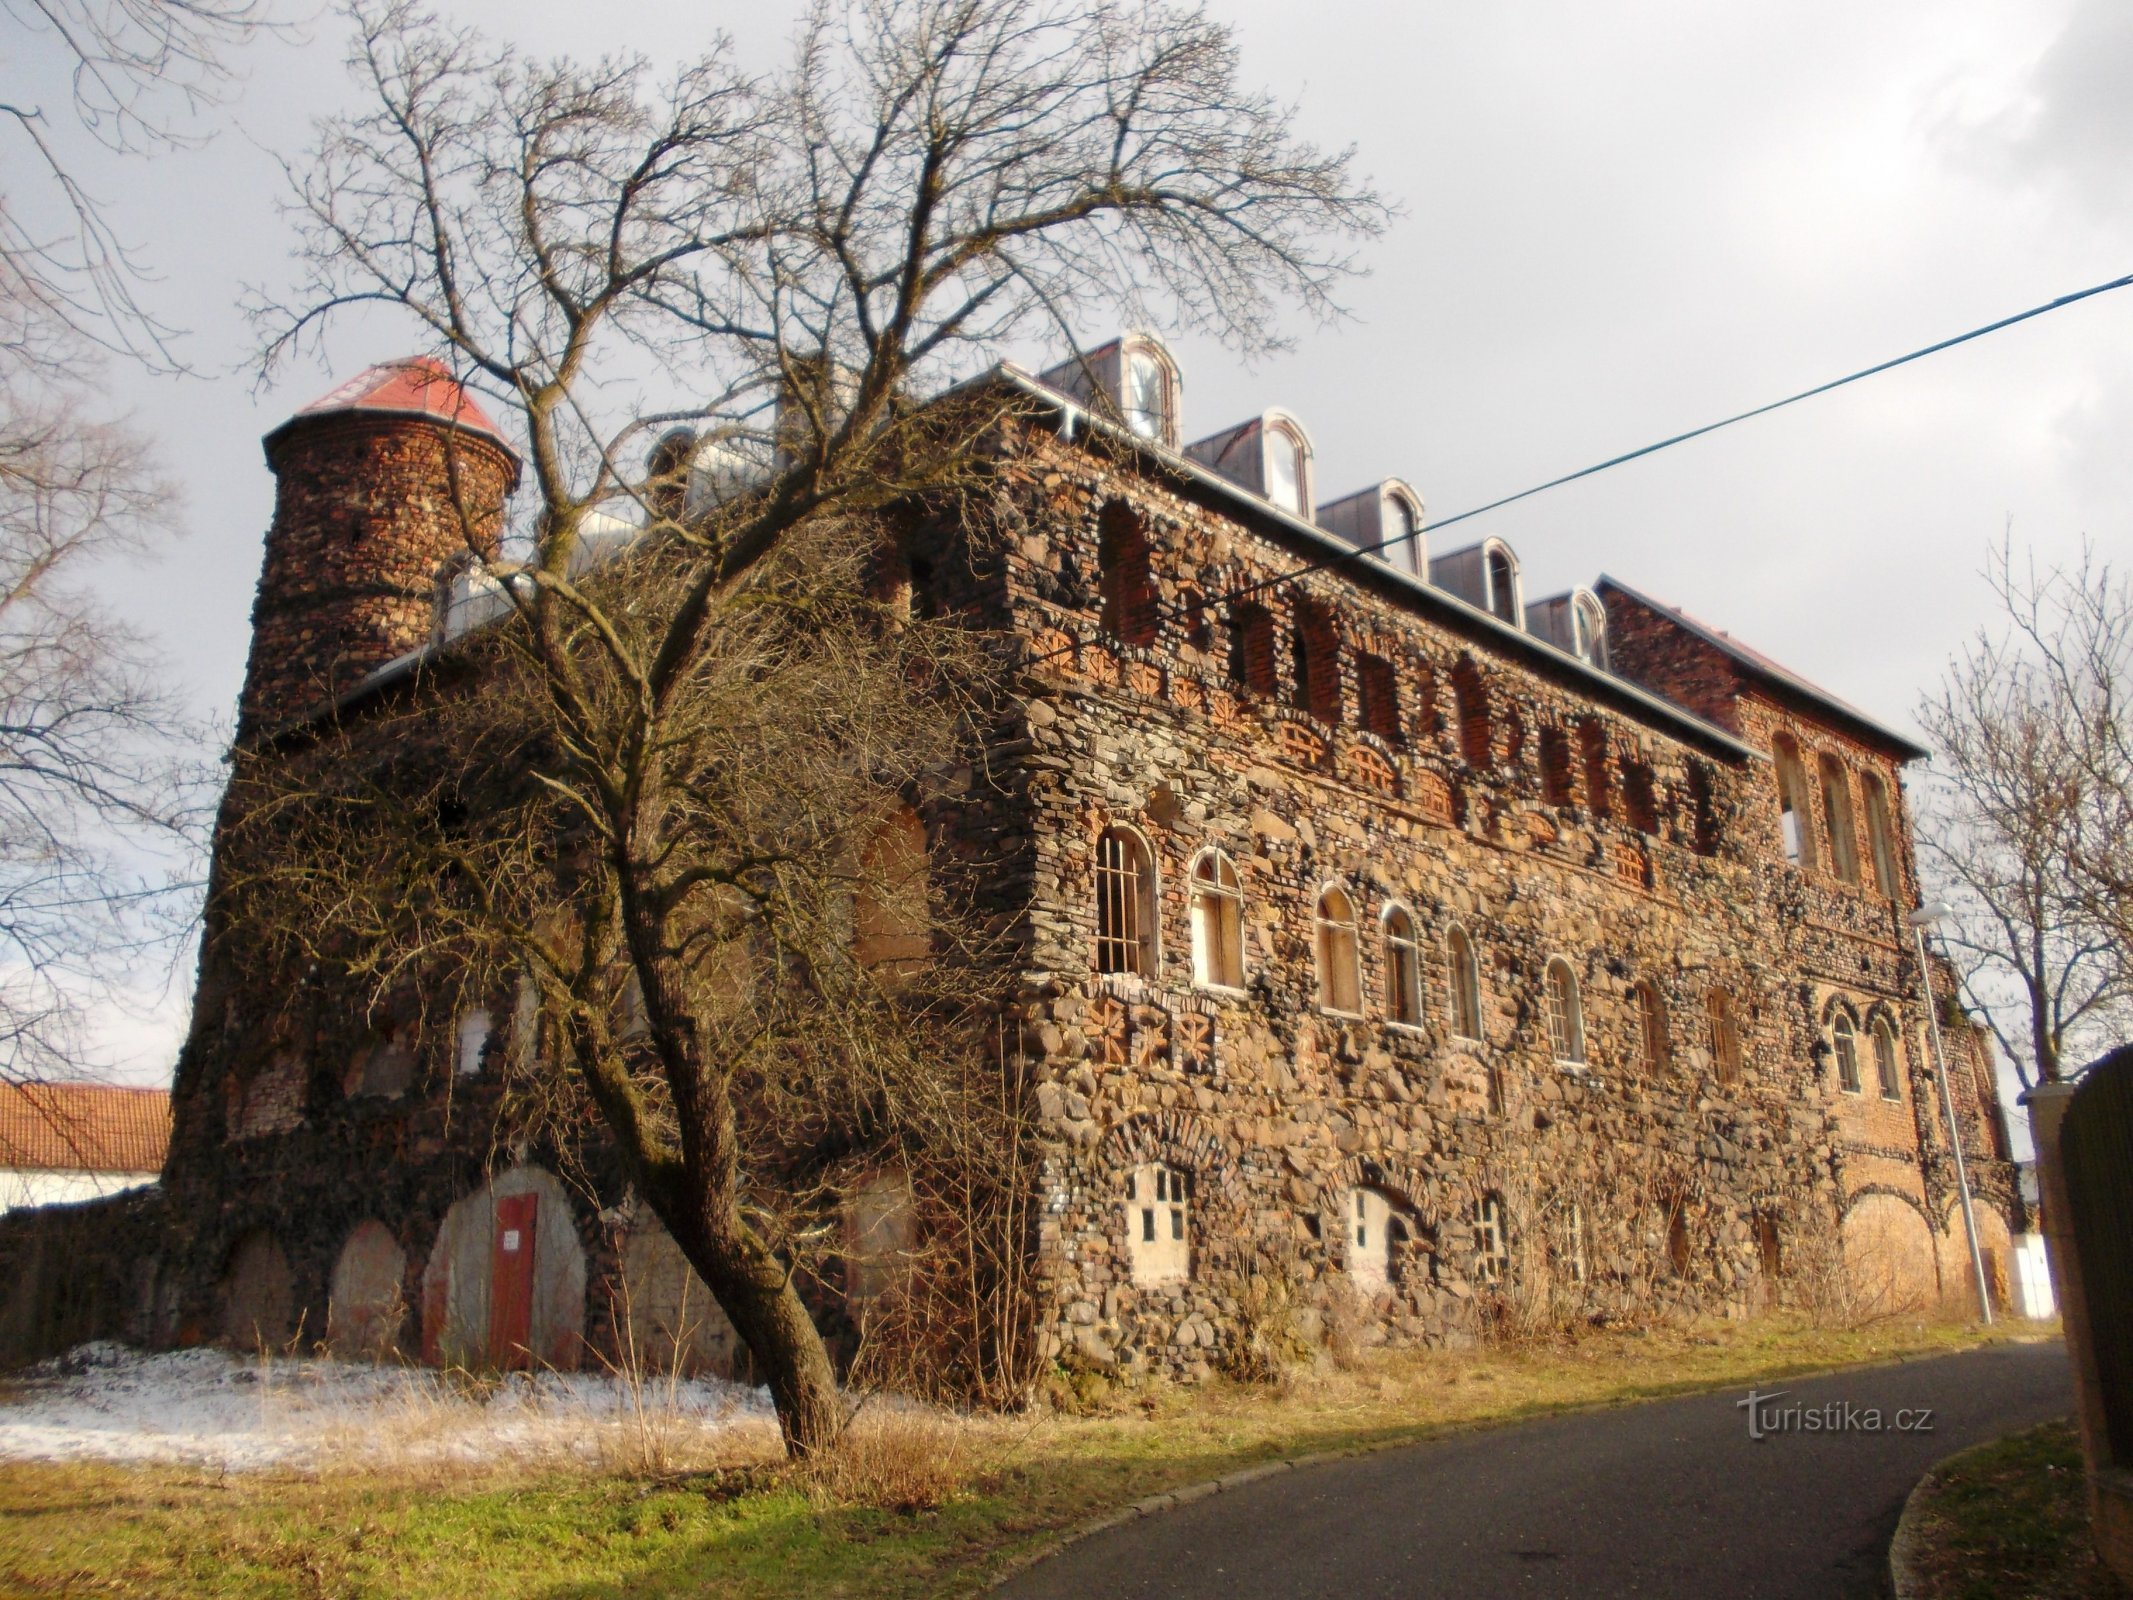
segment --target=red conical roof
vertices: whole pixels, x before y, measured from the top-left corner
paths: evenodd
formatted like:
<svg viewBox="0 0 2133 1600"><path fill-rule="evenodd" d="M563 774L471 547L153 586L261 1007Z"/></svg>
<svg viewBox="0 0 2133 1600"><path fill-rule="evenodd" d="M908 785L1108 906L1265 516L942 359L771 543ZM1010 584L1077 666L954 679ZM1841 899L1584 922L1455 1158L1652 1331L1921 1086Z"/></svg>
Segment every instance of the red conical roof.
<svg viewBox="0 0 2133 1600"><path fill-rule="evenodd" d="M489 437L516 459L498 426L441 362L429 357L410 357L373 366L301 408L288 422L337 413L380 413L426 417Z"/></svg>

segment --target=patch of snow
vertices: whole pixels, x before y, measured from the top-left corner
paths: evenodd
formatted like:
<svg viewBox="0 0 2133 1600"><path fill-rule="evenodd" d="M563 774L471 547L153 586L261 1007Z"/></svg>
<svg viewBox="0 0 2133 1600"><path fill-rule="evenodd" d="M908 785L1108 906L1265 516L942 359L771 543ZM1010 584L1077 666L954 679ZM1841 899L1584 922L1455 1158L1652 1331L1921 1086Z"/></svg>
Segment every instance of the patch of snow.
<svg viewBox="0 0 2133 1600"><path fill-rule="evenodd" d="M511 1374L481 1383L455 1382L434 1370L310 1357L249 1358L206 1348L150 1353L104 1342L85 1345L19 1375L0 1391L0 1459L177 1461L240 1471L277 1467L311 1468L337 1461L417 1457L480 1460L527 1454L597 1455L604 1439L640 1424L639 1399L621 1379L606 1373ZM640 1401L657 1426L701 1437L773 1416L767 1391L717 1379L646 1380Z"/></svg>

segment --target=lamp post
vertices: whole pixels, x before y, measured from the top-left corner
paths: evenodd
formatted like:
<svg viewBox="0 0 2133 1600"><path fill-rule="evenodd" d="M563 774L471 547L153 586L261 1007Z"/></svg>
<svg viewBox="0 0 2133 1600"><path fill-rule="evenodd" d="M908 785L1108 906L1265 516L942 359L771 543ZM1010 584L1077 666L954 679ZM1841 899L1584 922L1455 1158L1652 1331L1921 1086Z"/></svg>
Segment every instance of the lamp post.
<svg viewBox="0 0 2133 1600"><path fill-rule="evenodd" d="M1915 935L1926 1005L1934 1066L1951 1145L1960 1203L1983 1321L1989 1326L1995 1321L1978 1237L1969 1185L1932 987L1925 932L1946 915L1946 907L1936 902L1922 906L1906 918Z"/></svg>

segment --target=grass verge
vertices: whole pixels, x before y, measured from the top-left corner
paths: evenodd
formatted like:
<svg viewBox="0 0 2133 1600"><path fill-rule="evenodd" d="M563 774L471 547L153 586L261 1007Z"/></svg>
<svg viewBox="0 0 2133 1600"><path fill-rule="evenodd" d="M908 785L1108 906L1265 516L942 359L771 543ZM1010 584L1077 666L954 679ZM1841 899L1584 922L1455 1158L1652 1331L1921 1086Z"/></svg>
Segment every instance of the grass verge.
<svg viewBox="0 0 2133 1600"><path fill-rule="evenodd" d="M1119 1391L1095 1398L1091 1415L913 1421L932 1443L898 1450L893 1411L875 1420L884 1460L957 1456L963 1476L951 1494L785 1472L753 1443L735 1458L688 1473L648 1476L516 1462L412 1464L402 1470L232 1475L174 1466L0 1463L0 1594L48 1595L433 1597L437 1600L645 1600L710 1592L725 1597L970 1595L1096 1513L1270 1459L1395 1444L1450 1430L1583 1406L1605 1405L1968 1348L1987 1341L1977 1329L1938 1323L1889 1324L1848 1332L1774 1319L1599 1333L1530 1348L1383 1354L1296 1375L1277 1385Z"/></svg>
<svg viewBox="0 0 2133 1600"><path fill-rule="evenodd" d="M1912 1566L1929 1600L2002 1600L2010 1595L2032 1600L2114 1600L2124 1592L2097 1557L2091 1540L2081 1450L2072 1421L2057 1421L1962 1453L1932 1474L1921 1497Z"/></svg>

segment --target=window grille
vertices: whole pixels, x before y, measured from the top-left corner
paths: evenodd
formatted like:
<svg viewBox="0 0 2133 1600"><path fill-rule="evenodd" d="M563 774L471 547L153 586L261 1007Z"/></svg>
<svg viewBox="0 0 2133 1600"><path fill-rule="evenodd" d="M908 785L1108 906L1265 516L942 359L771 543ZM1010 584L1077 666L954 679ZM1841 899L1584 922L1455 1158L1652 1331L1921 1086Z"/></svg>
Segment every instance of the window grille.
<svg viewBox="0 0 2133 1600"><path fill-rule="evenodd" d="M1566 962L1559 958L1550 962L1545 975L1545 991L1551 1045L1556 1061L1567 1064L1583 1064L1585 1056L1580 997L1575 976Z"/></svg>
<svg viewBox="0 0 2133 1600"><path fill-rule="evenodd" d="M1116 828L1105 831L1099 841L1096 873L1097 907L1096 962L1099 973L1153 976L1153 869L1145 845L1132 833Z"/></svg>
<svg viewBox="0 0 2133 1600"><path fill-rule="evenodd" d="M1664 1072L1669 1064L1670 1052L1667 1021L1663 999L1655 984L1642 980L1635 988L1639 1027L1639 1058L1646 1071L1655 1074Z"/></svg>
<svg viewBox="0 0 2133 1600"><path fill-rule="evenodd" d="M1742 1054L1738 1028L1730 996L1723 990L1711 990L1707 998L1709 1040L1715 1074L1720 1084L1730 1084L1738 1080L1742 1066Z"/></svg>

